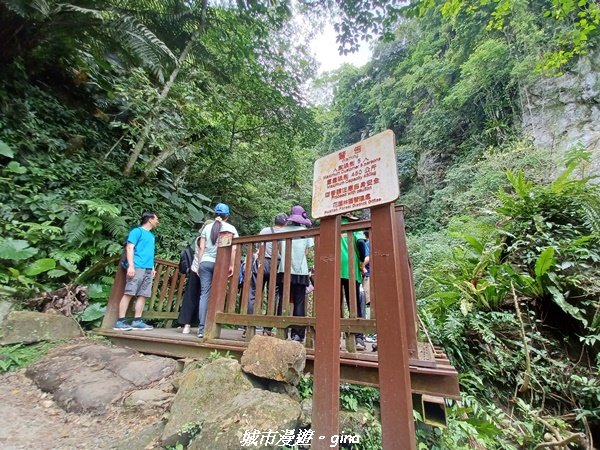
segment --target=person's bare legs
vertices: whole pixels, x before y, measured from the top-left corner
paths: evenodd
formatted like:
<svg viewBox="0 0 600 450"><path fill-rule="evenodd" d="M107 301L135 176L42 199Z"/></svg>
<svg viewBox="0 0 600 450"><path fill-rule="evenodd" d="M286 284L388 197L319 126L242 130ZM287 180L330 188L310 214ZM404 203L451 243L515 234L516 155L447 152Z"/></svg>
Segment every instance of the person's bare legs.
<svg viewBox="0 0 600 450"><path fill-rule="evenodd" d="M119 304L119 318L125 318L129 304L133 296L125 294L122 298ZM136 311L137 309L137 301L136 303ZM143 304L142 307L143 309Z"/></svg>
<svg viewBox="0 0 600 450"><path fill-rule="evenodd" d="M123 318L126 317L128 307L131 300L133 296L125 294L122 298L119 305L119 318ZM142 317L146 299L146 297L138 296L136 300L134 309L135 317Z"/></svg>
<svg viewBox="0 0 600 450"><path fill-rule="evenodd" d="M140 296L138 296L136 300L135 307L134 306L135 313L135 317L137 318L141 318L143 313L144 308L146 299L146 297Z"/></svg>

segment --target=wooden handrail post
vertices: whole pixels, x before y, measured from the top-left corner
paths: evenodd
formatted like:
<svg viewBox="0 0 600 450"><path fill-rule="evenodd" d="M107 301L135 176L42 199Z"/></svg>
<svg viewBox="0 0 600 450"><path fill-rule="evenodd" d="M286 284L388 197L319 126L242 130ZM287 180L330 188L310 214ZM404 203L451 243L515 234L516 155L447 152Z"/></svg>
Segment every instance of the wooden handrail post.
<svg viewBox="0 0 600 450"><path fill-rule="evenodd" d="M205 325L205 337L209 339L214 339L220 335L220 325L216 323L216 313L224 311L227 288L228 272L231 259L232 245L219 247L217 251L216 261L213 274L211 289ZM239 261L237 257L235 264L239 265ZM237 284L237 279L233 281ZM231 288L238 288L236 286Z"/></svg>
<svg viewBox="0 0 600 450"><path fill-rule="evenodd" d="M319 250L318 257L315 262L315 285L319 287L315 291L316 330L314 372L314 384L312 422L315 434L312 443L313 448L319 450L331 448L331 436L339 434L339 404L340 358L339 350L340 336L340 242L341 224L339 216L322 218ZM323 440L318 436L326 436Z"/></svg>
<svg viewBox="0 0 600 450"><path fill-rule="evenodd" d="M416 301L414 293L414 287L405 234L405 228L403 211L403 207L396 207L395 212L397 228L396 231L398 238L400 260L401 280L404 287L403 292L402 304L404 308L404 313L406 326L407 342L409 357L411 359L418 359L417 336L417 325L418 321Z"/></svg>
<svg viewBox="0 0 600 450"><path fill-rule="evenodd" d="M126 281L126 270L118 263L117 270L111 290L102 324L100 328L103 329L112 329L116 321L119 317L119 305L124 292Z"/></svg>
<svg viewBox="0 0 600 450"><path fill-rule="evenodd" d="M407 261L407 255L402 255L398 237L398 224L394 216L394 207L392 203L371 208L372 230L371 237L371 283L376 295L378 312L376 325L378 337L380 402L382 427L382 442L385 449L411 450L416 449L416 440L414 424L410 375L408 361L408 351L406 327L407 321L414 317L405 317L405 309L403 303L410 295L409 286L406 286L400 269L402 261Z"/></svg>

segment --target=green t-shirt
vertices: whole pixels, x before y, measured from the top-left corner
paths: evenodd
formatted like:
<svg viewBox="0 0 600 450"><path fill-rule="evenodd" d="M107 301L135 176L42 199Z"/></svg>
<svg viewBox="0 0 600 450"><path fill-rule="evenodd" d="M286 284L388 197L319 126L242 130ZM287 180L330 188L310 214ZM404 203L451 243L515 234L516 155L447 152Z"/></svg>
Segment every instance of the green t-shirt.
<svg viewBox="0 0 600 450"><path fill-rule="evenodd" d="M341 255L340 266L341 272L340 277L344 279L349 279L348 241L347 233L342 233L341 240ZM360 263L357 242L362 239L366 241L366 237L363 231L355 231L353 234L353 240L352 245L354 246L355 262L355 273L356 281L362 283L362 273L360 267ZM342 219L342 223L348 223L348 219Z"/></svg>

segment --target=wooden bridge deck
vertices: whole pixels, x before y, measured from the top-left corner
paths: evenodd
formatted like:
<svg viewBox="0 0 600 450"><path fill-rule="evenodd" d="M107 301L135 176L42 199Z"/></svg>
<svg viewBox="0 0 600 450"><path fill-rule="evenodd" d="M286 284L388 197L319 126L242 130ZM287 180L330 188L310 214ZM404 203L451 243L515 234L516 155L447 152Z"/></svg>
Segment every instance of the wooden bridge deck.
<svg viewBox="0 0 600 450"><path fill-rule="evenodd" d="M183 335L180 328L156 328L148 331L117 331L110 329L96 329L97 333L106 337L116 344L132 348L145 353L181 358L197 358L206 357L215 350L223 353L227 352L238 360L248 344L240 330L223 328L219 339L199 339L196 335L196 329L192 329L191 334ZM411 377L411 385L413 393L440 396L448 398L459 399L459 394L456 370L450 364L444 353L437 346L432 353L429 344L419 344L419 354L423 359L408 360ZM341 381L370 386L378 386L378 353L372 351L372 343L367 343L366 352L349 352L344 349L343 339L340 339L340 371ZM307 359L306 372L313 373L314 350L307 347Z"/></svg>

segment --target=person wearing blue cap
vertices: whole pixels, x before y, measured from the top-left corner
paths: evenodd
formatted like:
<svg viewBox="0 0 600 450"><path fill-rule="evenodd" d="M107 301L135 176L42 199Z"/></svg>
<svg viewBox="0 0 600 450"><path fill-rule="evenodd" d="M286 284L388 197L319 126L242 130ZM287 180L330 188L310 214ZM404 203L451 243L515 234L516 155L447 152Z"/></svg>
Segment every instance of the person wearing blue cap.
<svg viewBox="0 0 600 450"><path fill-rule="evenodd" d="M229 233L236 237L240 237L235 227L228 223L230 212L229 206L223 203L219 203L214 207L215 221L204 228L200 236L200 241L198 255L200 263L199 268L200 286L201 284L199 304L199 320L198 337L203 338L209 299L212 285L212 281L217 252L217 244L219 235L223 233ZM232 253L229 270L229 276L232 276L233 272L235 257L235 249Z"/></svg>

